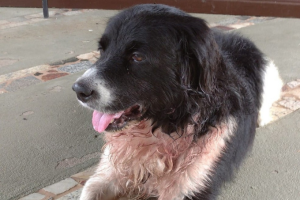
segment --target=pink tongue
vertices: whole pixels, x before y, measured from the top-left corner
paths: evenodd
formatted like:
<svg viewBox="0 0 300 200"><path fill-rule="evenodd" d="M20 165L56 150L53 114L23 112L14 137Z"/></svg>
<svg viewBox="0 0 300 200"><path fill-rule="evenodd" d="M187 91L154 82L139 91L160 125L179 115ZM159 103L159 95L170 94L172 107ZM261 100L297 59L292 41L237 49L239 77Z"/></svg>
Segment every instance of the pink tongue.
<svg viewBox="0 0 300 200"><path fill-rule="evenodd" d="M93 114L93 118L92 121L94 129L100 133L104 131L108 126L112 120L113 119L119 118L123 113L123 111L119 112L120 113L112 114L102 113L95 110L94 110Z"/></svg>

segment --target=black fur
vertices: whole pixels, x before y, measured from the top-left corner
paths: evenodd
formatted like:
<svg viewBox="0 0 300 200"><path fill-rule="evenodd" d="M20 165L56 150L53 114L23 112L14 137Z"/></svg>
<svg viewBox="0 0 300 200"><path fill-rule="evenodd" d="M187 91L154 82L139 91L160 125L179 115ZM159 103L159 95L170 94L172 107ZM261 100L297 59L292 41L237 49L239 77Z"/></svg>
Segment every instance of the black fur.
<svg viewBox="0 0 300 200"><path fill-rule="evenodd" d="M231 174L240 163L253 141L261 98L262 88L262 74L266 62L262 54L251 41L233 33L223 33L210 29L204 20L193 17L177 9L161 5L139 5L121 12L110 20L106 29L99 43L99 48L101 52L101 58L96 62L97 74L97 79L102 79L114 92L116 100L109 105L101 109L106 112L114 113L127 108L137 103L142 105L145 112L142 118L153 119L154 129L161 126L166 134L176 131L180 133L187 128L187 124L194 124L196 128L194 139L196 140L207 132L209 127L214 127L232 117L236 120L238 126L236 132L231 140L227 142L225 151L215 167L208 183L205 191L200 191L191 199L214 199L218 193L221 183L230 179ZM139 62L132 61L132 54L136 52L143 57L143 61ZM96 109L98 105L91 103L90 107ZM192 120L195 115L199 116L196 121ZM95 98L101 98L99 95L95 94Z"/></svg>
<svg viewBox="0 0 300 200"><path fill-rule="evenodd" d="M206 132L208 126L214 126L229 115L250 114L257 115L261 90L261 74L264 62L261 52L248 40L233 34L225 34L210 30L202 19L193 17L173 8L157 5L142 5L124 11L111 19L100 42L100 48L103 54L97 64L101 69L101 77L108 81L108 85L113 85L122 100L122 104L114 103L106 110L115 111L121 110L139 101L148 109L144 117L153 119L157 126L162 126L167 134L179 128L184 129L188 123L196 123L199 129L197 137ZM144 62L138 64L130 62L130 54L135 51L140 51L147 58ZM198 122L193 122L191 117L200 112L200 118ZM127 88L136 88L131 91Z"/></svg>

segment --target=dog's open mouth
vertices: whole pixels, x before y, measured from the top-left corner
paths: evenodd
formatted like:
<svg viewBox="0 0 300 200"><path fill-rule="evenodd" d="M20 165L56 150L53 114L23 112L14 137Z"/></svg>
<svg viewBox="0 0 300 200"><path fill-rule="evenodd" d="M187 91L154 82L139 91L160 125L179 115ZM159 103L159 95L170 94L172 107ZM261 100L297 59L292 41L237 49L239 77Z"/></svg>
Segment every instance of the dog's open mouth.
<svg viewBox="0 0 300 200"><path fill-rule="evenodd" d="M93 114L93 118L92 121L94 129L98 132L109 131L114 131L119 130L123 128L127 125L129 121L136 120L138 120L142 115L142 107L139 105L134 105L127 109L114 114L108 113L102 113L98 111L94 110Z"/></svg>

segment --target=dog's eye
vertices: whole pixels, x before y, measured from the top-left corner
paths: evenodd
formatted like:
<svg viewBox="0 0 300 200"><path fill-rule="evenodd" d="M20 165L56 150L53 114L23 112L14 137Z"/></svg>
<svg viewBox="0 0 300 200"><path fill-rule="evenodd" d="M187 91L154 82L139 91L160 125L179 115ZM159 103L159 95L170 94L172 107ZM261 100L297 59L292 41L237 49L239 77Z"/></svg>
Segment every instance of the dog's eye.
<svg viewBox="0 0 300 200"><path fill-rule="evenodd" d="M99 45L98 49L100 52L104 51L104 50L103 46Z"/></svg>
<svg viewBox="0 0 300 200"><path fill-rule="evenodd" d="M131 58L133 58L131 59L135 62L139 62L144 60L144 57L141 55L137 53L133 53Z"/></svg>

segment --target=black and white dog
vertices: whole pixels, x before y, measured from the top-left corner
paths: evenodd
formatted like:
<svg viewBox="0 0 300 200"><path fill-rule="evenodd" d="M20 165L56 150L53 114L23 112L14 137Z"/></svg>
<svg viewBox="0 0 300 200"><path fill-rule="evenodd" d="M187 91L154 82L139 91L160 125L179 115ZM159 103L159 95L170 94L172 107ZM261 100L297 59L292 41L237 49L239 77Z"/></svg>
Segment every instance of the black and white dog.
<svg viewBox="0 0 300 200"><path fill-rule="evenodd" d="M231 179L234 170L238 167L252 143L258 120L261 126L270 120L269 112L272 102L279 97L281 82L276 68L272 62L266 59L252 42L236 34L219 32L208 27L204 20L194 17L175 8L163 5L147 5L134 6L121 12L109 20L107 27L99 42L101 58L77 80L73 87L81 104L93 110L93 125L95 130L103 133L106 142L100 164L94 175L86 182L80 200L154 199L163 200L208 200L215 199L223 182Z"/></svg>

